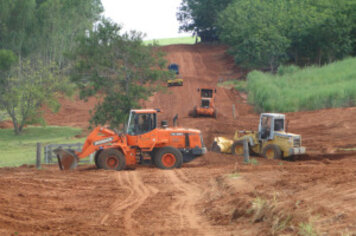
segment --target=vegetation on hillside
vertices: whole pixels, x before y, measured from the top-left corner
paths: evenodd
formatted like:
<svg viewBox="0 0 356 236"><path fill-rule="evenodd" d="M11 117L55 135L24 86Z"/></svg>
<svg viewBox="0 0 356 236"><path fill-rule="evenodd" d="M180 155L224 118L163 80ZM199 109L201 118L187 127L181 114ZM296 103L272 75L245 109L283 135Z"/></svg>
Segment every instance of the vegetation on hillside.
<svg viewBox="0 0 356 236"><path fill-rule="evenodd" d="M229 51L234 57L238 65L248 68L268 69L275 72L279 65L286 62L295 63L302 66L312 64L325 64L345 57L351 54L356 55L356 2L352 0L301 0L297 1L291 0L273 0L269 1L253 0L184 0L181 5L177 17L181 24L181 30L200 35L209 32L209 39L217 39L230 46Z"/></svg>
<svg viewBox="0 0 356 236"><path fill-rule="evenodd" d="M81 35L85 35L86 31L93 27L93 23L97 21L103 9L100 0L26 0L2 0L0 6L0 110L7 112L13 123L15 133L20 135L25 124L38 123L41 119L40 107L45 104L51 108L58 108L55 96L56 92L70 92L70 86L67 76L68 61L65 56L66 52L70 51L77 45L76 38Z"/></svg>
<svg viewBox="0 0 356 236"><path fill-rule="evenodd" d="M154 81L166 78L171 74L160 69L166 68L162 55L154 45L145 45L142 40L142 34L137 32L122 33L119 26L102 17L103 8L100 0L2 0L0 4L0 108L1 114L5 111L12 120L16 134L20 134L26 124L44 123L40 108L44 105L55 110L60 106L56 101L56 94L64 92L68 94L72 91L74 84L78 85L83 99L99 94L104 97L94 110L92 121L96 124L110 123L116 125L125 121L129 110L133 107L138 107L138 100L147 98L156 88Z"/></svg>
<svg viewBox="0 0 356 236"><path fill-rule="evenodd" d="M152 93L158 89L159 83L154 83L161 80L167 79L174 75L166 70L166 62L161 51L154 48L153 45L145 46L142 40L142 34L137 32L121 33L120 26L106 19L103 19L97 23L95 29L89 30L86 35L80 38L78 42L78 46L73 52L71 56L73 65L71 72L71 79L79 86L81 98L85 99L91 96L97 96L100 94L101 99L99 104L97 104L91 121L95 124L109 124L114 127L126 123L130 109L139 107L139 100L148 98Z"/></svg>
<svg viewBox="0 0 356 236"><path fill-rule="evenodd" d="M356 58L350 58L321 67L313 66L301 69L295 66L280 67L277 74L265 73L254 71L249 73L247 86L249 103L254 104L257 111L278 112L291 112L305 110L313 110L325 108L340 107L356 106L356 72L354 68L356 68Z"/></svg>
<svg viewBox="0 0 356 236"><path fill-rule="evenodd" d="M144 43L145 45L154 44L158 45L159 46L163 46L177 44L194 44L198 42L200 42L200 38L196 39L196 37L180 37L178 38L168 38L149 40L145 40Z"/></svg>

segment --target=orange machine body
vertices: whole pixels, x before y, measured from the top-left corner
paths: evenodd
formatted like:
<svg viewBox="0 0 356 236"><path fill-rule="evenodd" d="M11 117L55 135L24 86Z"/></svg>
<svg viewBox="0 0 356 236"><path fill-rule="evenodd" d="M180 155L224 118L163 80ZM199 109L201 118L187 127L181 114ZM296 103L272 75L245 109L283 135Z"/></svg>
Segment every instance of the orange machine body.
<svg viewBox="0 0 356 236"><path fill-rule="evenodd" d="M98 153L103 150L108 149L117 149L124 154L126 161L126 165L135 165L137 162L137 155L143 155L143 153L150 153L163 147L174 147L182 153L183 157L183 162L188 162L192 160L196 157L202 155L206 152L201 133L199 130L173 127L174 128L157 128L157 111L153 109L144 109L142 110L131 110L127 134L119 134L109 129L102 127L96 127L88 136L84 144L81 152L76 152L77 158L84 158L95 152ZM139 119L143 116L148 116L151 125L146 129L139 130Z"/></svg>
<svg viewBox="0 0 356 236"><path fill-rule="evenodd" d="M203 89L198 89L198 92L200 92L200 105L196 107L195 108L195 116L208 116L217 118L216 117L217 111L215 105L215 99L216 89L208 88L201 88Z"/></svg>

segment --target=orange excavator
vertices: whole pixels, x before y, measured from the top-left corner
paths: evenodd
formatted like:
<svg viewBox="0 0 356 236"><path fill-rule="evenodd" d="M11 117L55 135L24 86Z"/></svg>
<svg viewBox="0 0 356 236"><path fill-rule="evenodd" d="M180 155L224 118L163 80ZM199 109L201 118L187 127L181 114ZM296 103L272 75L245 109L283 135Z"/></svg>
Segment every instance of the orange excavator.
<svg viewBox="0 0 356 236"><path fill-rule="evenodd" d="M138 109L131 110L128 123L126 134L122 133L102 127L95 128L88 136L84 144L81 152L77 152L67 149L57 149L54 151L57 156L60 169L65 170L76 168L79 160L95 152L95 164L97 168L113 170L123 170L128 166L132 166L138 163L142 163L146 160L150 160L152 164L161 169L167 169L180 168L184 162L188 162L202 155L206 152L201 132L195 129L189 129L174 127L168 128L167 121L162 121L161 127L157 127L157 114L160 109Z"/></svg>
<svg viewBox="0 0 356 236"><path fill-rule="evenodd" d="M201 88L203 89L198 88L197 91L200 92L200 99L201 103L200 106L195 106L191 114L194 117L203 116L207 116L217 118L217 110L215 106L215 99L216 89L208 88Z"/></svg>

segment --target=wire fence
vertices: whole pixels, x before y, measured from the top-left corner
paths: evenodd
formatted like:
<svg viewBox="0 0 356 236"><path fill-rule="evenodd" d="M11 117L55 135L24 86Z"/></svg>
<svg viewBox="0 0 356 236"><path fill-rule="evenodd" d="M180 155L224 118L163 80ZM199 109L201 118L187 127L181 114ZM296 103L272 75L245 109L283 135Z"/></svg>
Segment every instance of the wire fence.
<svg viewBox="0 0 356 236"><path fill-rule="evenodd" d="M7 156L4 156L4 154L0 154L0 167L13 167L25 165L35 165L39 168L41 164L49 165L53 164L57 165L58 161L56 155L53 151L58 148L69 149L80 152L82 148L83 144L82 143L66 144L52 144L42 145L38 143L32 147L28 153L21 157L11 158ZM79 163L93 163L95 152L87 158L81 159Z"/></svg>

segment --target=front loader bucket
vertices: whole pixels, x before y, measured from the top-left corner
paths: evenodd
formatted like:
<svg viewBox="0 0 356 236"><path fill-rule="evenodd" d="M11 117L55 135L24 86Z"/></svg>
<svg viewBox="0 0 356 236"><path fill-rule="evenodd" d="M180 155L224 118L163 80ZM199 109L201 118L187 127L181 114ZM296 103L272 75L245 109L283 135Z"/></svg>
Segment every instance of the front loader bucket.
<svg viewBox="0 0 356 236"><path fill-rule="evenodd" d="M224 137L215 137L212 146L212 151L216 152L227 153L231 153L231 148L233 144L233 140L228 139Z"/></svg>
<svg viewBox="0 0 356 236"><path fill-rule="evenodd" d="M62 170L67 170L74 169L77 167L78 163L78 158L74 151L70 149L66 149L58 148L59 149L55 149L54 152L57 156L59 167Z"/></svg>

